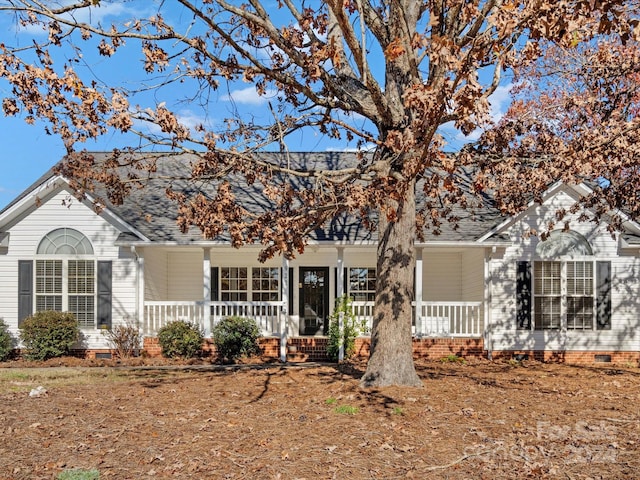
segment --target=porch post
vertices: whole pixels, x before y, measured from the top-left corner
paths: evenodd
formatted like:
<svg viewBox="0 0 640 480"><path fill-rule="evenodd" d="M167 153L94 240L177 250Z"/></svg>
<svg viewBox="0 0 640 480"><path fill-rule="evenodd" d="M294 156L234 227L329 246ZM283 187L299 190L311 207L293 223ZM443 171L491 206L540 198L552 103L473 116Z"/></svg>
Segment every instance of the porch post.
<svg viewBox="0 0 640 480"><path fill-rule="evenodd" d="M345 279L344 278L344 247L337 247L337 275L336 281L338 298L343 295ZM344 315L342 312L339 317L339 335L342 340L344 337ZM339 341L338 361L341 362L344 360L344 346L343 341Z"/></svg>
<svg viewBox="0 0 640 480"><path fill-rule="evenodd" d="M488 359L492 360L491 316L492 292L492 278L491 263L493 255L497 248L494 246L489 253L485 249L484 264L484 276L485 280L483 314L483 332L482 332L485 344L484 347L487 351Z"/></svg>
<svg viewBox="0 0 640 480"><path fill-rule="evenodd" d="M137 312L139 316L137 320L142 327L143 335L147 334L151 330L151 326L147 324L147 321L145 309L145 272L144 253L144 249L137 250L134 246L133 251L136 257L137 269L136 287L137 293Z"/></svg>
<svg viewBox="0 0 640 480"><path fill-rule="evenodd" d="M344 247L337 247L337 266L336 285L336 289L338 298L342 295L345 290L344 285L345 287L344 268L345 267L344 260Z"/></svg>
<svg viewBox="0 0 640 480"><path fill-rule="evenodd" d="M415 278L415 304L416 302L415 311L415 336L417 337L422 335L422 320L421 313L422 315L423 273L423 248L417 248L416 251Z"/></svg>
<svg viewBox="0 0 640 480"><path fill-rule="evenodd" d="M289 297L293 292L289 292L289 260L284 254L282 257L282 277L281 288L282 296L281 294L282 305L280 311L280 324L279 328L280 332L280 360L285 363L287 359L286 355L287 349L288 327L289 311L288 313Z"/></svg>
<svg viewBox="0 0 640 480"><path fill-rule="evenodd" d="M211 282L211 248L203 248L203 299L202 324L205 328L206 337L211 335L210 328L210 323L207 319L211 316L207 314L210 312L211 290L212 287Z"/></svg>

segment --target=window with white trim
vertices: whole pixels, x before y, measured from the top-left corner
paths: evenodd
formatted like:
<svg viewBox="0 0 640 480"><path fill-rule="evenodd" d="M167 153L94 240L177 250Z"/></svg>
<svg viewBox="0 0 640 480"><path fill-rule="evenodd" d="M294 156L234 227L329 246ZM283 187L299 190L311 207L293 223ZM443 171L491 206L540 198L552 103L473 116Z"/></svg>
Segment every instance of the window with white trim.
<svg viewBox="0 0 640 480"><path fill-rule="evenodd" d="M534 329L539 330L555 330L559 329L578 330L592 330L595 325L596 286L595 275L595 262L592 258L580 259L594 255L586 238L577 232L556 230L552 232L547 240L540 242L536 248L537 255L542 258L556 257L552 260L541 260L533 262L533 309Z"/></svg>
<svg viewBox="0 0 640 480"><path fill-rule="evenodd" d="M35 290L36 298L36 311L51 310L62 311L63 285L63 264L62 260L36 260L36 272L35 276L36 286Z"/></svg>
<svg viewBox="0 0 640 480"><path fill-rule="evenodd" d="M62 228L53 231L44 236L38 247L35 265L35 311L45 310L68 311L74 314L81 328L95 328L96 322L96 263L94 258L88 259L80 257L93 256L93 249L89 240L81 233L76 230L68 228Z"/></svg>
<svg viewBox="0 0 640 480"><path fill-rule="evenodd" d="M251 269L252 281L252 291L251 293L253 301L278 301L280 297L280 284L279 280L280 274L280 268L276 267L255 267Z"/></svg>
<svg viewBox="0 0 640 480"><path fill-rule="evenodd" d="M78 260L68 260L68 297L69 311L73 312L81 328L93 328L95 325L96 302L95 295L95 288L96 278L94 261Z"/></svg>
<svg viewBox="0 0 640 480"><path fill-rule="evenodd" d="M376 270L373 268L349 268L349 296L355 301L375 301L376 279Z"/></svg>
<svg viewBox="0 0 640 480"><path fill-rule="evenodd" d="M221 301L260 301L278 301L281 295L280 288L280 267L220 267L219 272L220 272L219 297Z"/></svg>
<svg viewBox="0 0 640 480"><path fill-rule="evenodd" d="M534 266L534 308L535 330L561 329L564 325L566 329L577 330L594 329L594 299L595 293L594 284L594 261L535 261Z"/></svg>

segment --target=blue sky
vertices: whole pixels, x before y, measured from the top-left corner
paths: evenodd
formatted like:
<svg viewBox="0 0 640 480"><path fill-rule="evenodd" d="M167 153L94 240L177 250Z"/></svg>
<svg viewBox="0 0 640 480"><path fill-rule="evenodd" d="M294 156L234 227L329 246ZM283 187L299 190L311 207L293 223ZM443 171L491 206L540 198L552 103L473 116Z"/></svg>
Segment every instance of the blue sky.
<svg viewBox="0 0 640 480"><path fill-rule="evenodd" d="M58 137L47 135L41 122L28 126L22 117L6 117L0 111L0 144L2 148L0 155L0 210L4 207L57 162L66 153L63 144ZM199 123L213 125L228 114L234 106L243 111L256 115L268 115L265 97L258 97L253 86L245 83L231 86L230 90L220 89L215 100L216 106L206 119L201 111L182 104L175 107L181 121L187 126ZM128 81L123 72L141 72L138 48L132 44L130 49L124 48L117 53L121 70L113 72L113 62L86 54L87 67L104 81ZM143 10L153 4L144 2L116 2L94 10L92 20L108 23L118 18L145 15L153 12ZM0 42L12 45L29 43L32 36L43 36L40 32L30 30L17 32L11 22L11 16L0 17ZM345 149L346 145L336 140L328 141L308 133L289 146L289 150L309 150L316 151ZM509 103L509 84L499 88L491 100L493 118L497 119L502 115ZM124 146L122 138L107 135L96 142L90 142L83 146L89 150L109 150L115 147ZM477 137L477 133L465 138L451 126L441 129L451 149ZM6 83L0 79L0 99L11 93ZM160 93L157 102L165 100ZM164 92L169 96L173 92Z"/></svg>

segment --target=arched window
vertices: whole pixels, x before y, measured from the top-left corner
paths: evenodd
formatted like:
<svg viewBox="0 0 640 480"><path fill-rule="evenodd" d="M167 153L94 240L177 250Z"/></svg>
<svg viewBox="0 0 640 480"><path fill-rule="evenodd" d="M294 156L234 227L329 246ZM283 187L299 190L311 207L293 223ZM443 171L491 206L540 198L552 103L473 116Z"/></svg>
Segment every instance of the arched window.
<svg viewBox="0 0 640 480"><path fill-rule="evenodd" d="M44 236L37 248L37 253L41 255L93 255L93 248L89 239L80 232L70 228L60 228L50 232Z"/></svg>
<svg viewBox="0 0 640 480"><path fill-rule="evenodd" d="M93 255L94 251L89 239L79 231L69 228L60 228L50 232L43 237L38 246L35 267L35 305L36 311L46 310L67 311L73 312L81 328L95 328L96 322L96 259L87 259L86 256ZM80 255L85 257L81 259L76 257Z"/></svg>
<svg viewBox="0 0 640 480"><path fill-rule="evenodd" d="M579 256L591 256L593 253L590 244L584 236L577 232L569 230L569 231L556 230L551 232L547 239L539 242L536 248L536 252L539 257L544 258L574 257Z"/></svg>

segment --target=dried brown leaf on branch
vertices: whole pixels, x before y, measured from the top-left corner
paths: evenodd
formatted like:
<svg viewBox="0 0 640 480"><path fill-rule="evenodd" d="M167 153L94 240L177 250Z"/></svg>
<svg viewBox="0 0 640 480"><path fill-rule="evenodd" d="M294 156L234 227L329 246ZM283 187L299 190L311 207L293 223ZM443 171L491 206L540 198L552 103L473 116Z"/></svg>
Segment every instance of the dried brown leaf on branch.
<svg viewBox="0 0 640 480"><path fill-rule="evenodd" d="M594 194L586 204L599 216L611 206L622 206L636 214L634 182L638 167L636 62L639 9L638 0L568 1L466 0L337 0L302 2L283 0L274 7L258 0L241 4L224 0L160 2L156 12L137 13L132 5L110 23L100 18L106 3L85 0L55 5L29 0L2 2L0 8L30 41L0 46L0 76L9 86L2 102L6 114L45 121L47 132L60 136L70 153L58 170L69 178L79 197L91 193L97 207L121 203L159 175L153 150L200 157L167 181L181 229L199 228L207 239L225 233L236 247L252 242L263 246L262 259L281 253L290 256L304 250L309 233L328 222L356 216L362 225L376 229L379 240L373 351L363 385L419 384L411 356L411 296L415 241L439 233L447 219L456 224L461 209L471 212L491 191L505 214L518 211L532 199L537 200L552 181L602 177L612 188L594 187ZM292 164L289 139L307 139L322 136L357 147L346 163ZM491 95L511 76L529 80L532 90L514 88L522 97L494 130L490 113ZM104 81L89 68L92 56L117 70L123 48L135 52L139 60L126 83ZM262 112L244 112L229 94L228 110L218 108L224 91L231 92L246 81L267 108ZM466 134L484 128L483 142L456 155L445 155L447 124ZM87 141L108 134L124 142L106 162L80 151ZM216 122L190 122L181 115L182 106L199 107L201 116ZM477 172L472 189L465 189L472 170ZM268 159L259 153L267 150L281 152ZM38 26L48 33L46 37L31 34ZM478 197L468 198L463 191L478 191Z"/></svg>

